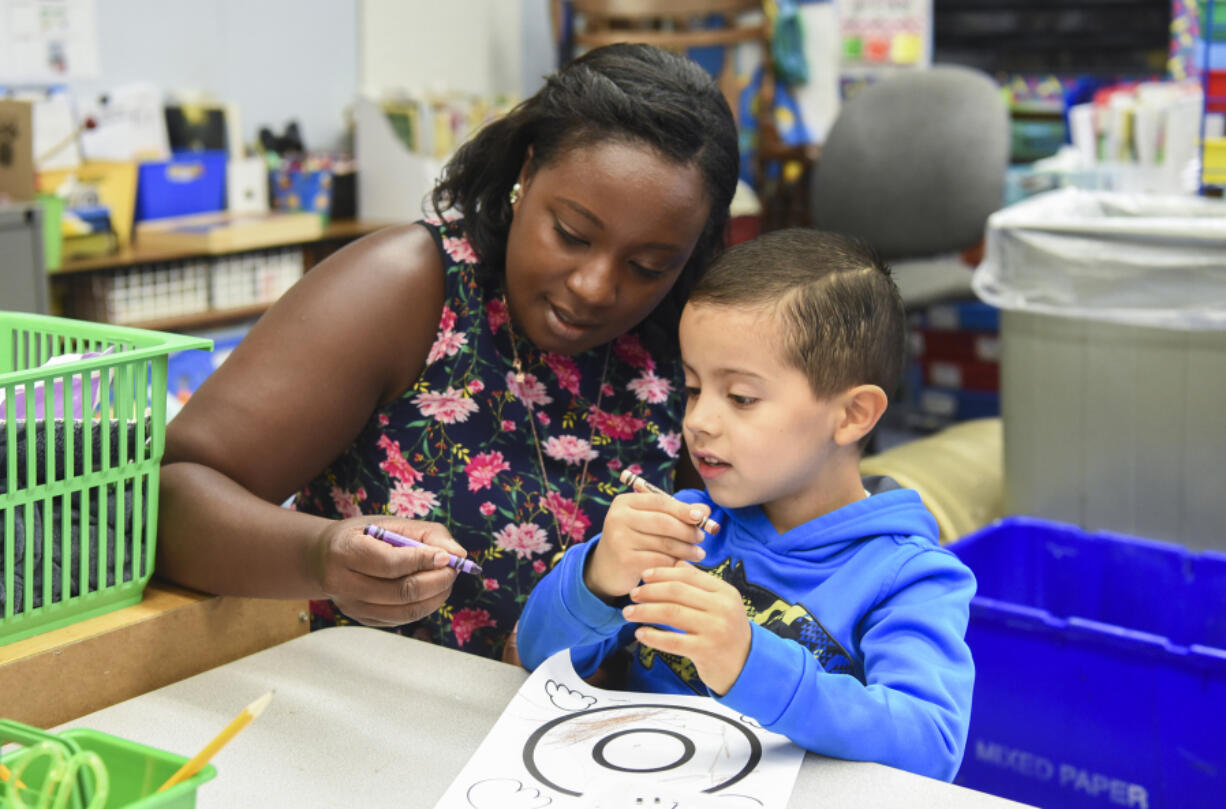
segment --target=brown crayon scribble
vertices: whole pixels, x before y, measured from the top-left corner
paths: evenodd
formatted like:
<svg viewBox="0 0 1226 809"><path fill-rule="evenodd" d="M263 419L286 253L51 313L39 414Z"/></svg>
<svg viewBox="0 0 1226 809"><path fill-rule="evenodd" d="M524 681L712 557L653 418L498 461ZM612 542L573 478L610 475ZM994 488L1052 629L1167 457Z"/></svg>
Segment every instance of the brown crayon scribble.
<svg viewBox="0 0 1226 809"><path fill-rule="evenodd" d="M568 723L565 729L559 732L556 743L576 744L607 733L611 729L645 720L659 713L658 709L630 710L620 714L587 721L577 721Z"/></svg>

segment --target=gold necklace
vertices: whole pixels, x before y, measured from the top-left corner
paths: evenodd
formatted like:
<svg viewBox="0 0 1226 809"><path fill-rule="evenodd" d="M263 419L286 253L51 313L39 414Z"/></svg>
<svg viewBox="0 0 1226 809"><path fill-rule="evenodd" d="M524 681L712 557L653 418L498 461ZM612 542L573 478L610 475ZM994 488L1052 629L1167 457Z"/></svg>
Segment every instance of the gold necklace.
<svg viewBox="0 0 1226 809"><path fill-rule="evenodd" d="M523 402L528 413L528 420L537 456L539 468L547 494L555 491L547 476L541 445L535 423L533 404L525 399ZM520 385L524 384L526 377L518 352L516 334L512 323L509 308L504 294L502 299L504 307L507 311L507 323L512 352L515 381ZM607 347L595 405L595 409L599 410L603 398L612 349L612 341ZM575 518L580 512L581 498L588 479L590 456L584 459L580 480L575 492ZM554 527L559 543L558 552L566 550L568 544L565 540L561 527L561 522L557 513L552 512ZM589 417L591 424L588 442L589 449L593 446L596 429L594 414Z"/></svg>

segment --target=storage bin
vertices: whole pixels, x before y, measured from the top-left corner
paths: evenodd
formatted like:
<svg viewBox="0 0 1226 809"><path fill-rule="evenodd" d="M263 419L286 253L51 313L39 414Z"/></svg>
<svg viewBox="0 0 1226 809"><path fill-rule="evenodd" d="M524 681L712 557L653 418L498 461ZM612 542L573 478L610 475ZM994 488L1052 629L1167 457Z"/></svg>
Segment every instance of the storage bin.
<svg viewBox="0 0 1226 809"><path fill-rule="evenodd" d="M24 313L0 312L0 542L0 645L137 602L153 570L157 517L159 466L164 448L167 355L177 350L210 347L207 339Z"/></svg>
<svg viewBox="0 0 1226 809"><path fill-rule="evenodd" d="M1014 517L999 521L948 546L978 578L967 637L977 669L968 745L957 784L1047 808L1134 807L1141 809L1218 809L1226 799L1226 557L1215 551L1194 552L1174 544L1106 532L1088 533L1072 526L1032 518Z"/></svg>
<svg viewBox="0 0 1226 809"><path fill-rule="evenodd" d="M104 809L194 809L199 786L216 776L216 768L210 763L191 777L163 792L155 791L189 759L168 752L90 729L69 729L56 734L9 720L0 720L0 743L16 742L22 745L0 756L0 762L14 767L25 753L23 746L46 742L60 746L67 757L80 752L94 752L100 757L109 777ZM38 806L38 796L48 769L42 761L36 761L21 774L27 791L21 793L26 806ZM21 805L10 799L17 784L0 782L0 806ZM86 776L79 781L91 796L95 784ZM74 808L86 805L77 792L67 805Z"/></svg>
<svg viewBox="0 0 1226 809"><path fill-rule="evenodd" d="M147 162L140 165L138 173L135 220L140 221L193 214L220 211L226 209L226 177L227 155L224 151L179 154L166 161Z"/></svg>

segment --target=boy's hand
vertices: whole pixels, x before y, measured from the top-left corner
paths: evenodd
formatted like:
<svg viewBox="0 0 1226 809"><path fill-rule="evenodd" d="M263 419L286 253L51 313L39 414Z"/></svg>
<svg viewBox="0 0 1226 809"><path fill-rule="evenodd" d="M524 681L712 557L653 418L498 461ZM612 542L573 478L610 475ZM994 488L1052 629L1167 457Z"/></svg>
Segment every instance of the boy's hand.
<svg viewBox="0 0 1226 809"><path fill-rule="evenodd" d="M702 681L716 694L725 695L740 675L750 651L751 629L740 593L730 584L683 562L678 562L675 566L648 570L643 573L644 584L628 593L635 603L623 609L626 620L646 624L666 625L681 631L675 632L650 626L640 626L634 635L640 642L657 650L687 657L693 662Z"/></svg>
<svg viewBox="0 0 1226 809"><path fill-rule="evenodd" d="M705 535L695 526L710 513L705 505L683 503L665 494L649 493L624 493L614 499L606 515L601 537L588 559L584 579L587 588L606 601L625 595L641 581L643 570L655 567L670 567L679 560L701 560L705 554L698 546Z"/></svg>

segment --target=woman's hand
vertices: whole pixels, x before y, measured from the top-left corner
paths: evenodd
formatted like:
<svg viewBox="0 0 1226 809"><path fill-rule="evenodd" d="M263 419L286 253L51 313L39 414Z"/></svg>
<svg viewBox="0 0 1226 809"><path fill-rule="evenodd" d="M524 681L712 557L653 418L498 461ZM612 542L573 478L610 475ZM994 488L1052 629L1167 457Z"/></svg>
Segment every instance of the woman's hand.
<svg viewBox="0 0 1226 809"><path fill-rule="evenodd" d="M611 600L625 595L641 581L643 570L654 567L670 567L678 560L700 561L705 554L699 546L705 536L696 526L710 511L705 505L688 504L664 494L652 493L627 493L616 496L606 514L602 534L588 561L584 576L587 588L603 600Z"/></svg>
<svg viewBox="0 0 1226 809"><path fill-rule="evenodd" d="M673 627L677 632L650 626L640 626L635 633L636 640L657 650L689 658L694 664L700 678L716 694L725 695L740 675L748 656L751 640L751 629L740 593L731 584L683 562L671 567L646 570L643 575L644 584L628 593L635 603L622 609L627 621Z"/></svg>
<svg viewBox="0 0 1226 809"><path fill-rule="evenodd" d="M413 520L362 517L332 522L313 540L310 551L312 570L324 592L345 614L368 626L397 626L413 622L432 613L447 600L457 572L447 566L449 552L463 557L466 553L441 524ZM363 528L371 522L432 547L396 547L362 533Z"/></svg>

